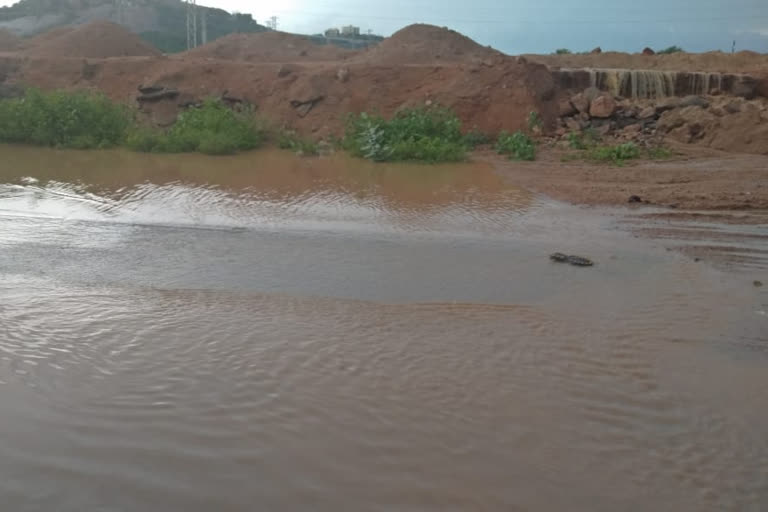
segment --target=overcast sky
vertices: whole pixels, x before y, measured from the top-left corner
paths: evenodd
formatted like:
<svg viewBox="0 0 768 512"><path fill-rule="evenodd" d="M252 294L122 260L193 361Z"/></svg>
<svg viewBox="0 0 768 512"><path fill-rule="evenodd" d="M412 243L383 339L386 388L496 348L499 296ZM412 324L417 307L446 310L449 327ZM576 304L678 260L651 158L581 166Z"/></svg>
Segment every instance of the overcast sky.
<svg viewBox="0 0 768 512"><path fill-rule="evenodd" d="M387 36L405 25L420 22L451 27L483 43L510 53L547 52L563 47L576 51L586 51L600 45L604 50L640 51L646 46L657 48L678 45L690 51L730 50L734 38L738 49L748 49L768 53L768 0L448 0L197 0L199 4L252 14L261 24L272 15L279 16L279 29L302 33L318 33L329 27L350 24ZM12 1L0 0L0 5L9 5Z"/></svg>

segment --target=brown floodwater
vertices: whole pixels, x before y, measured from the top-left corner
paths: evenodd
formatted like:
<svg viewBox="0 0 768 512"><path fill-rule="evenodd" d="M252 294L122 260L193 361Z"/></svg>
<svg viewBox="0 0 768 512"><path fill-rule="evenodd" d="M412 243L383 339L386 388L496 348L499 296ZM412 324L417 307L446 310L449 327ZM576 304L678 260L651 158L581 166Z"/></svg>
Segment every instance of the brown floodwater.
<svg viewBox="0 0 768 512"><path fill-rule="evenodd" d="M256 510L369 511L768 511L768 286L764 264L714 266L666 249L685 240L639 236L621 210L578 208L538 197L510 185L483 163L442 166L375 165L339 156L309 160L270 150L223 158L182 155L140 155L120 151L80 152L0 146L0 492L4 509L18 511L251 511ZM596 267L579 268L552 263L547 255L558 250L596 259Z"/></svg>

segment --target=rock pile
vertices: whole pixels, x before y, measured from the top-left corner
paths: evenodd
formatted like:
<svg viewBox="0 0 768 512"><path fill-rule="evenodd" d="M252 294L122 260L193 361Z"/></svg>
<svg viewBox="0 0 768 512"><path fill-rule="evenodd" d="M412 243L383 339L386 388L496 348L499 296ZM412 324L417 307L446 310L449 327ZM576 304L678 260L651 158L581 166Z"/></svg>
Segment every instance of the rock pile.
<svg viewBox="0 0 768 512"><path fill-rule="evenodd" d="M768 100L761 98L751 100L727 96L702 96L670 97L657 100L631 100L606 93L593 87L582 92L561 100L559 104L560 119L557 135L565 138L570 132L592 130L602 137L611 136L622 141L632 141L646 145L650 142L665 138L688 144L699 144L716 149L729 151L768 154Z"/></svg>

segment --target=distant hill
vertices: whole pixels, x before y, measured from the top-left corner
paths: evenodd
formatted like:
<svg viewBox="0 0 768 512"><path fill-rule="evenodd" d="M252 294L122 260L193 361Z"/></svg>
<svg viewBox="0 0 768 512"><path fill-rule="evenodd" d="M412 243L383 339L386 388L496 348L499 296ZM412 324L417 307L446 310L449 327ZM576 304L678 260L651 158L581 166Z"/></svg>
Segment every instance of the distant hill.
<svg viewBox="0 0 768 512"><path fill-rule="evenodd" d="M170 53L186 50L186 5L180 0L128 0L123 11L118 11L116 0L22 0L11 6L0 8L0 28L21 36L30 36L61 26L78 25L98 20L107 20L123 25L163 52ZM257 23L250 14L230 13L224 10L199 6L200 11L205 11L209 41L234 33L248 33L266 31L267 28ZM198 42L202 41L201 34L198 34Z"/></svg>

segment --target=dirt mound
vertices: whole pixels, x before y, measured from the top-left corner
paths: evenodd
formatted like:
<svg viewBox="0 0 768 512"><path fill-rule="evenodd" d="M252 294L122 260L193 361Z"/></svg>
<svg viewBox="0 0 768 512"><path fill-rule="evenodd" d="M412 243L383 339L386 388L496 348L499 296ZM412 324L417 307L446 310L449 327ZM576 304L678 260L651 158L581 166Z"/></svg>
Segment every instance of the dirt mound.
<svg viewBox="0 0 768 512"><path fill-rule="evenodd" d="M119 25L105 21L98 21L73 28L50 32L31 40L25 53L32 56L41 57L63 57L96 58L139 56L158 56L160 52L144 41L137 35Z"/></svg>
<svg viewBox="0 0 768 512"><path fill-rule="evenodd" d="M342 60L355 53L332 45L323 45L314 43L310 38L286 33L273 31L251 34L232 34L216 40L208 44L183 53L182 57L234 60L239 60L253 62L301 62Z"/></svg>
<svg viewBox="0 0 768 512"><path fill-rule="evenodd" d="M415 24L402 29L375 47L361 54L359 60L375 65L419 64L426 65L491 60L505 56L498 51L482 46L466 36L452 30L424 24Z"/></svg>
<svg viewBox="0 0 768 512"><path fill-rule="evenodd" d="M21 44L21 39L17 36L10 32L0 28L0 52L14 51L20 48Z"/></svg>
<svg viewBox="0 0 768 512"><path fill-rule="evenodd" d="M572 68L600 68L666 70L677 71L704 71L708 72L757 74L764 73L768 67L768 54L761 54L749 51L743 51L732 54L716 51L698 54L682 52L664 55L657 54L653 55L633 54L614 52L604 52L600 54L532 55L525 55L531 60L555 67Z"/></svg>

